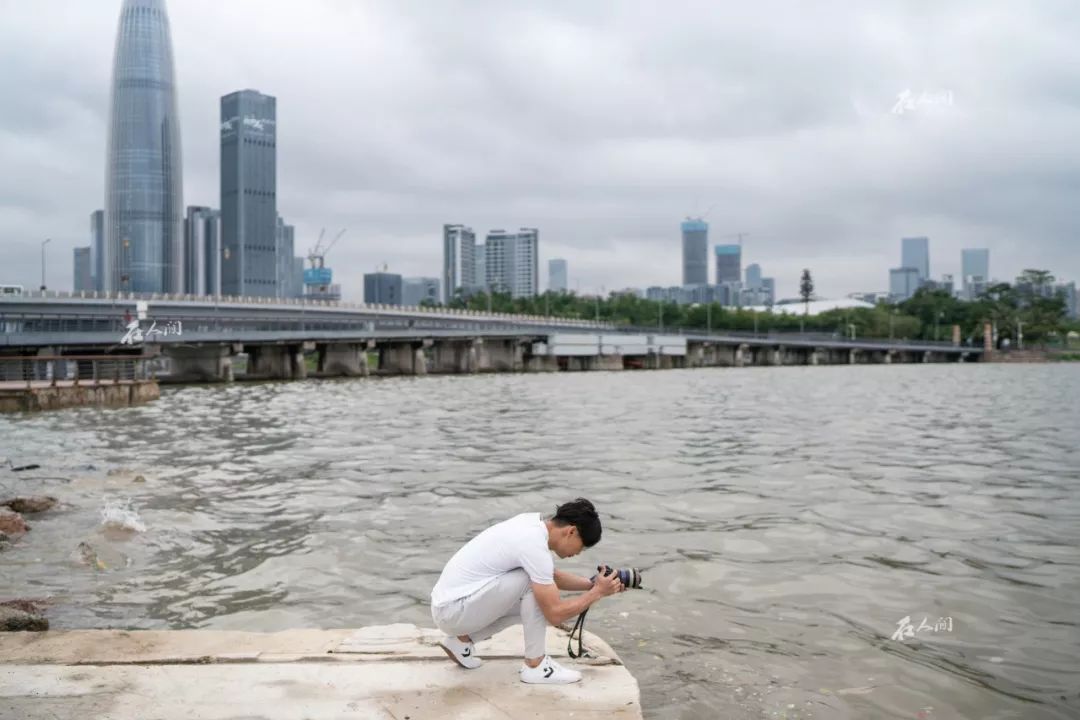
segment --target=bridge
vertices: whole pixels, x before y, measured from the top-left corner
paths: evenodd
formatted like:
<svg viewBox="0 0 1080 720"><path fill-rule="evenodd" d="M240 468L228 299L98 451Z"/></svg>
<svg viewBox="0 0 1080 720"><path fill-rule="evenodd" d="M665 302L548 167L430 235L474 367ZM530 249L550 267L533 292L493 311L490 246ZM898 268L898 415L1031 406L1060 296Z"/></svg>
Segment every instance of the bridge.
<svg viewBox="0 0 1080 720"><path fill-rule="evenodd" d="M296 379L308 376L306 356L316 355L315 372L322 376L365 376L372 372L387 374L468 373L491 371L535 371L722 366L849 364L969 361L981 359L983 349L936 342L841 338L830 334L707 332L699 330L629 327L585 320L440 308L353 304L325 301L245 297L210 297L164 294L34 292L0 296L0 356L124 354L165 356L174 381L227 381L233 379L233 357L247 355L247 377L271 379Z"/></svg>

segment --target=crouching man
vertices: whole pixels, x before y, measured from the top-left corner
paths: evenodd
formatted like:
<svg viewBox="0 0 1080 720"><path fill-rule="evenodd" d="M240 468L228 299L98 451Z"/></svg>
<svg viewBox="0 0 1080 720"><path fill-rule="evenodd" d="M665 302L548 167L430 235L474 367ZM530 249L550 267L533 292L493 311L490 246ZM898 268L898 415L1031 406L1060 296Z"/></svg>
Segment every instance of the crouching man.
<svg viewBox="0 0 1080 720"><path fill-rule="evenodd" d="M583 577L555 569L551 553L567 559L600 542L601 524L592 502L581 498L557 507L555 515L546 519L539 513L523 513L488 528L466 543L447 563L431 593L432 617L438 628L447 635L440 644L449 657L467 670L479 667L482 661L476 657L474 643L487 639L507 627L521 623L524 634L524 663L519 672L521 682L543 684L565 684L579 681L582 673L563 667L545 654L546 627L572 619L600 599L625 589L616 573L597 577L595 583ZM575 597L562 599L559 590L583 592Z"/></svg>

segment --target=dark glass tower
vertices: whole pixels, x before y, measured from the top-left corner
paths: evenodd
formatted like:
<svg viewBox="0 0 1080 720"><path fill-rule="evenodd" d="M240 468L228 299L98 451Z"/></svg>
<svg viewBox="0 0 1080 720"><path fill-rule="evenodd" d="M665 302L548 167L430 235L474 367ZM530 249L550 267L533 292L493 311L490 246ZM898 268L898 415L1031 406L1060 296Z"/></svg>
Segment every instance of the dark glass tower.
<svg viewBox="0 0 1080 720"><path fill-rule="evenodd" d="M681 224L682 236L683 276L683 285L708 285L708 224L701 219L688 218Z"/></svg>
<svg viewBox="0 0 1080 720"><path fill-rule="evenodd" d="M243 90L221 97L220 166L221 219L223 251L221 267L222 293L226 295L274 297L278 295L276 172L276 98L252 90Z"/></svg>
<svg viewBox="0 0 1080 720"><path fill-rule="evenodd" d="M106 176L105 231L102 286L104 290L140 292L183 292L183 218L181 144L170 28L164 0L124 0L118 27L112 78Z"/></svg>

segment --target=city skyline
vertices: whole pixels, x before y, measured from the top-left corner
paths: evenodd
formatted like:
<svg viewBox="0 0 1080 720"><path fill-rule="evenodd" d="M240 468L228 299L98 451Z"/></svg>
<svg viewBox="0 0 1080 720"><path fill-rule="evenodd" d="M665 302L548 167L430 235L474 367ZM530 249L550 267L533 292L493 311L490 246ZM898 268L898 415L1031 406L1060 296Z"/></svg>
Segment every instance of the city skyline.
<svg viewBox="0 0 1080 720"><path fill-rule="evenodd" d="M259 6L259 30L241 32L254 6L191 1L169 7L179 96L186 205L217 205L217 100L237 88L257 87L278 97L289 116L279 171L279 212L296 226L296 251L305 252L322 226L349 227L349 238L327 259L350 299L359 300L362 271L384 262L405 276L438 276L438 228L449 218L467 218L476 229L526 224L545 231L539 262L561 256L573 263L572 289L680 284L679 219L706 210L715 236L751 232L745 253L776 277L778 297L794 296L801 267L811 267L819 292L832 297L885 288L898 237L925 235L933 239L933 275L962 278L960 249L989 248L995 276L1009 281L1027 267L1045 268L1066 282L1080 275L1070 243L1075 231L1067 189L1079 163L1054 100L1029 90L1031 77L1056 77L1065 60L1053 42L1028 55L1016 71L1001 78L992 65L1013 40L1008 23L983 23L971 38L946 10L931 10L934 44L923 36L927 28L894 8L849 11L847 23L886 19L895 32L881 48L834 46L842 34L825 26L800 35L790 53L815 68L824 85L801 91L787 79L791 69L766 65L751 76L729 57L766 58L770 47L745 47L738 37L766 13L735 17L720 9L688 8L696 26L689 32L671 16L628 9L611 19L582 10L521 9L522 46L496 44L466 53L440 31L447 23L474 23L487 29L509 21L510 12L412 15L403 7L377 3L345 11L325 2L297 8ZM0 34L34 83L8 76L0 127L18 142L0 145L13 170L3 183L0 229L7 261L1 281L37 286L41 240L49 236L47 285L70 288L72 247L90 245L86 215L102 204L111 46L122 3L60 3L49 11L23 3L7 10L11 20ZM696 96L695 110L666 107L662 123L649 98L680 89L678 76L720 68ZM898 116L891 112L897 93L917 82L954 92L954 106L922 106ZM1031 8L1015 11L1019 21L1049 37L1066 36L1072 25ZM568 36L563 60L529 65L530 47ZM610 87L608 60L619 55L641 80L638 87ZM300 19L336 39L331 53L288 32ZM348 86L330 103L309 82L315 75ZM517 96L537 113L502 117L490 111ZM542 110L560 96L575 98L554 126ZM858 58L873 81L833 69ZM756 93L728 103L725 89L748 83ZM445 84L447 73L474 81L472 93ZM428 112L431 92L449 114L435 123ZM982 59L995 80L962 73ZM892 59L904 47L918 71ZM355 36L374 40L361 48L337 40ZM70 19L59 28L49 21L56 11ZM642 43L646 26L655 34L656 44ZM1056 158L1050 166L1032 165L1039 156ZM1039 197L1040 212L1028 212L1030 197ZM680 52L675 39L686 40L694 52ZM731 43L699 43L715 34ZM583 41L585 36L604 41L598 49ZM1033 142L1048 150L1019 152Z"/></svg>

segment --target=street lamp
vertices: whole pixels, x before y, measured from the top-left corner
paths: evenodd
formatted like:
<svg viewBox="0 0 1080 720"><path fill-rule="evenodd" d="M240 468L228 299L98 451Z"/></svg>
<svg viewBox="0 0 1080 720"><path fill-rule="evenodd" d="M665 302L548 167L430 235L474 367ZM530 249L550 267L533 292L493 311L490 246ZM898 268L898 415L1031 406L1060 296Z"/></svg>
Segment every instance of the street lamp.
<svg viewBox="0 0 1080 720"><path fill-rule="evenodd" d="M45 247L51 240L51 238L46 238L41 244L42 262L41 260L42 276L40 289L42 292L46 291L46 260Z"/></svg>

